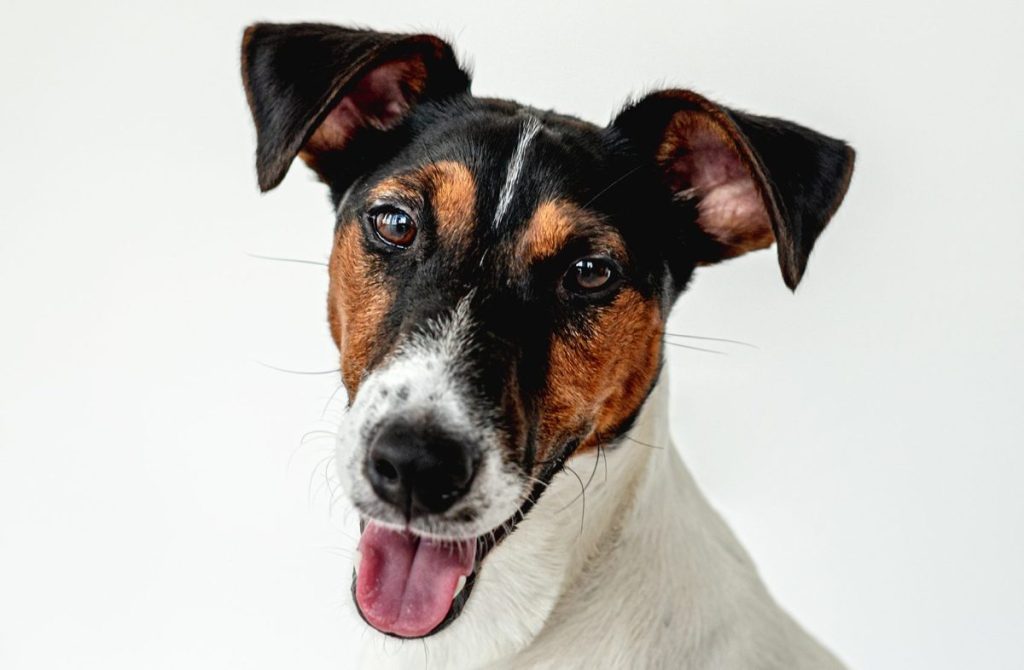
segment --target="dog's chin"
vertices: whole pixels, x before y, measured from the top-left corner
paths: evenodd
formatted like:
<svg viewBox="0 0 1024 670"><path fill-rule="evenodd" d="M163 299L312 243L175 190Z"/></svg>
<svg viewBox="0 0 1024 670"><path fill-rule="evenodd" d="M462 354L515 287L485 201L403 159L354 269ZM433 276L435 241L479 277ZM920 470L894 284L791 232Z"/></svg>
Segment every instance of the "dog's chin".
<svg viewBox="0 0 1024 670"><path fill-rule="evenodd" d="M476 579L489 552L512 532L527 510L522 508L507 521L492 531L480 536L461 539L439 539L418 534L414 531L364 518L360 521L361 533L351 588L357 611L368 625L386 635L406 639L429 637L444 629L460 616L472 593Z"/></svg>

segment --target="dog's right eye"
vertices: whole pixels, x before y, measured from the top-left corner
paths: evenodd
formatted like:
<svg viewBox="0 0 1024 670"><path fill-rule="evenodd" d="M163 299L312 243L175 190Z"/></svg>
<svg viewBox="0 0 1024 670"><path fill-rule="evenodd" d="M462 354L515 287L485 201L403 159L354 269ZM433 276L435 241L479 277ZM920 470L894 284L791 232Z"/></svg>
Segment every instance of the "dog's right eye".
<svg viewBox="0 0 1024 670"><path fill-rule="evenodd" d="M570 267L563 277L563 286L565 291L572 295L585 296L594 296L604 294L615 286L620 275L614 263L608 258L599 256L580 258Z"/></svg>
<svg viewBox="0 0 1024 670"><path fill-rule="evenodd" d="M405 248L411 245L417 235L417 228L411 215L403 210L393 206L380 206L371 210L368 215L373 229L379 238L387 244L401 248Z"/></svg>

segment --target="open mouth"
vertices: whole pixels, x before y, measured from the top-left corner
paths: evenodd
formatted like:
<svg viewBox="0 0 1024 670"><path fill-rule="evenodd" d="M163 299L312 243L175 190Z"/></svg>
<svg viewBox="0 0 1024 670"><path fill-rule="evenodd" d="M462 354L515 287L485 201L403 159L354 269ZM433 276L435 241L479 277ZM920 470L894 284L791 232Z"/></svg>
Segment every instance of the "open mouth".
<svg viewBox="0 0 1024 670"><path fill-rule="evenodd" d="M551 480L579 444L579 437L566 442L555 458L550 460L519 509L504 523L485 535L461 540L429 538L366 519L360 520L361 534L351 587L357 610L366 623L381 632L398 638L420 638L435 634L453 622L461 613L470 596L484 559L502 541L514 531L542 494Z"/></svg>
<svg viewBox="0 0 1024 670"><path fill-rule="evenodd" d="M360 614L369 625L384 633L403 638L423 637L439 630L459 614L472 588L471 578L475 578L479 545L478 539L458 540L441 540L417 536L407 531L388 528L370 520L364 526L359 545L359 558L354 570L353 593Z"/></svg>
<svg viewBox="0 0 1024 670"><path fill-rule="evenodd" d="M487 535L461 540L427 538L413 533L384 526L375 521L361 521L361 535L352 582L352 592L360 616L371 626L381 632L398 638L421 638L437 633L456 619L468 601L484 558L513 530L532 505L529 501L506 523Z"/></svg>

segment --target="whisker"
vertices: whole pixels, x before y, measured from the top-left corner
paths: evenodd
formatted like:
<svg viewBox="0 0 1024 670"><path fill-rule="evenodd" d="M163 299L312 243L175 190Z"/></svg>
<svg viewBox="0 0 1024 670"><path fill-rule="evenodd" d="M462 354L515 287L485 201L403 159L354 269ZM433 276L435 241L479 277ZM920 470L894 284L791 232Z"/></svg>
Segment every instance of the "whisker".
<svg viewBox="0 0 1024 670"><path fill-rule="evenodd" d="M576 477L581 487L581 494L582 500L580 535L581 537L584 529L585 511L585 491L586 487L584 485L581 477L571 467L566 464L563 468L568 471Z"/></svg>
<svg viewBox="0 0 1024 670"><path fill-rule="evenodd" d="M319 438L308 438L309 435L321 434L325 436L335 437L337 432L325 430L311 430L303 434L298 442L291 451L285 468L290 471L295 457L301 448L307 444L313 443L320 439L324 439L323 437Z"/></svg>
<svg viewBox="0 0 1024 670"><path fill-rule="evenodd" d="M319 440L326 439L325 437L318 437L316 438L312 438L303 440L299 443L298 447L304 446L307 444L311 444Z"/></svg>
<svg viewBox="0 0 1024 670"><path fill-rule="evenodd" d="M305 440L309 435L320 434L335 437L337 432L329 430L312 430L308 431L301 436L301 442L305 444Z"/></svg>
<svg viewBox="0 0 1024 670"><path fill-rule="evenodd" d="M344 387L344 383L341 383L333 392L325 404L321 413L320 418L323 420L330 406L336 398L338 394Z"/></svg>
<svg viewBox="0 0 1024 670"><path fill-rule="evenodd" d="M546 486L548 483L539 478L531 475L525 475L526 479L536 484Z"/></svg>
<svg viewBox="0 0 1024 670"><path fill-rule="evenodd" d="M612 188L633 174L642 167L640 166L636 166L628 171L624 174L613 181L588 200L583 206L584 209L596 201L599 197L603 195Z"/></svg>
<svg viewBox="0 0 1024 670"><path fill-rule="evenodd" d="M557 511L560 513L568 508L583 495L585 491L591 484L595 476L600 458L600 445L598 445L598 451L595 455L595 462L594 467L586 483L581 490L581 493L575 497L560 509Z"/></svg>
<svg viewBox="0 0 1024 670"><path fill-rule="evenodd" d="M727 353L722 351L678 343L665 340L661 341L667 345L690 350L721 355L728 355Z"/></svg>
<svg viewBox="0 0 1024 670"><path fill-rule="evenodd" d="M331 504L330 501L334 499L336 491L336 489L332 481L332 471L335 460L335 453L332 452L330 460L325 464L323 473L324 479L324 484L327 490L329 498L328 507L330 511Z"/></svg>
<svg viewBox="0 0 1024 670"><path fill-rule="evenodd" d="M318 473L320 472L320 466L334 458L333 450L332 452L320 460L314 465L309 477L307 488L307 504L312 505L313 500L319 491L319 488L316 493L313 490L313 485Z"/></svg>
<svg viewBox="0 0 1024 670"><path fill-rule="evenodd" d="M248 253L246 255L252 258L271 261L288 262L303 264L315 265L324 267L328 267L328 263L324 262L302 259L298 259L283 257L267 256L258 254Z"/></svg>
<svg viewBox="0 0 1024 670"><path fill-rule="evenodd" d="M328 494L328 512L330 512L331 488L327 479L329 470L333 461L333 455L324 464L323 468L318 467L314 473L314 475L322 470L323 474L323 478L317 478L317 482L315 490L313 493L313 499L319 499L322 493L326 490Z"/></svg>
<svg viewBox="0 0 1024 670"><path fill-rule="evenodd" d="M333 546L323 546L316 548L321 551L350 560L354 558L355 553L354 550L346 548Z"/></svg>
<svg viewBox="0 0 1024 670"><path fill-rule="evenodd" d="M595 460L594 467L590 476L588 480L585 488L589 487L593 480L596 473L597 469L600 459L600 445L598 445L598 450L595 456Z"/></svg>
<svg viewBox="0 0 1024 670"><path fill-rule="evenodd" d="M534 465L546 465L558 461L558 455L556 454L550 458L544 459L538 459L534 461Z"/></svg>
<svg viewBox="0 0 1024 670"><path fill-rule="evenodd" d="M666 331L662 331L662 335L691 339L735 344L752 348L757 349L757 345L742 341L732 339L706 336L700 336L678 333L674 333Z"/></svg>
<svg viewBox="0 0 1024 670"><path fill-rule="evenodd" d="M279 367L259 361L256 361L259 365L276 371L293 374L302 375L319 375L332 374L340 372L340 368L330 370L318 371L305 371L293 370Z"/></svg>
<svg viewBox="0 0 1024 670"><path fill-rule="evenodd" d="M651 444L636 439L628 435L623 435L624 438L640 445L654 449L664 449L664 447Z"/></svg>
<svg viewBox="0 0 1024 670"><path fill-rule="evenodd" d="M328 511L329 517L332 517L336 506L338 503L344 500L343 491L342 492L339 486L332 495L332 496L328 503Z"/></svg>

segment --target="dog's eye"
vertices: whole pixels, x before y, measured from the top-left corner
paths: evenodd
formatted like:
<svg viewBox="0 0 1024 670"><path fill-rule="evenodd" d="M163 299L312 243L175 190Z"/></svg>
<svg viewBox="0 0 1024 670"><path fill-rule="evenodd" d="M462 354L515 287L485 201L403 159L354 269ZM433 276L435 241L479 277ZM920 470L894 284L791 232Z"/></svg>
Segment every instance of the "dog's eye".
<svg viewBox="0 0 1024 670"><path fill-rule="evenodd" d="M569 269L565 275L563 284L568 292L579 294L587 294L596 293L609 287L616 278L617 274L616 268L609 259L597 257L590 257L577 260Z"/></svg>
<svg viewBox="0 0 1024 670"><path fill-rule="evenodd" d="M411 245L416 236L417 228L411 215L401 209L391 206L382 206L373 209L369 214L370 222L374 230L380 239L391 245L404 248Z"/></svg>

